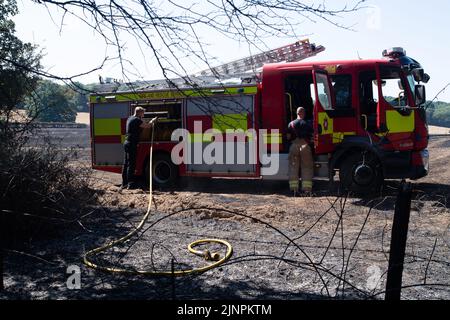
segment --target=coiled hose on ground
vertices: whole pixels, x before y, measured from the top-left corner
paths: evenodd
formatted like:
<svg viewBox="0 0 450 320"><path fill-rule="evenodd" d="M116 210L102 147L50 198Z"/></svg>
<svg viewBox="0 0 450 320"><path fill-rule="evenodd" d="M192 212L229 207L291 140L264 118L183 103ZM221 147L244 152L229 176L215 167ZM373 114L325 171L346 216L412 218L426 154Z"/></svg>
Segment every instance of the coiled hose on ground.
<svg viewBox="0 0 450 320"><path fill-rule="evenodd" d="M97 248L88 251L84 254L83 263L88 267L96 270L113 273L134 275L157 276L181 276L204 272L217 267L227 261L232 255L233 249L230 243L224 240L218 239L203 239L195 241L189 244L188 247L189 252L202 257L207 261L213 261L215 262L202 267L184 270L157 271L153 270L140 270L121 268L113 266L101 266L92 261L91 258L98 254L127 241L133 236L141 230L147 221L152 211L153 195L153 189L152 180L153 172L152 168L153 150L153 140L156 123L156 119L153 120L152 133L152 137L150 145L150 156L149 164L150 168L149 187L149 194L147 211L140 222L137 227L126 235ZM203 243L217 243L226 246L226 254L221 258L219 253L210 253L208 250L200 251L193 248Z"/></svg>

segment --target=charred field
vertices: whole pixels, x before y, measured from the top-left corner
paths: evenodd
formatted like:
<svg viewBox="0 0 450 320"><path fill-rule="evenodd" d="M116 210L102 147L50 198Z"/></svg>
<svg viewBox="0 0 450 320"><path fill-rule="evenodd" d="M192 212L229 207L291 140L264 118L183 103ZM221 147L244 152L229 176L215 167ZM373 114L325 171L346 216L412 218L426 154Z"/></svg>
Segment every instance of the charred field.
<svg viewBox="0 0 450 320"><path fill-rule="evenodd" d="M158 270L186 269L204 266L208 262L188 252L187 247L190 242L204 238L218 238L226 240L233 246L233 257L219 267L204 273L174 278L116 274L100 272L86 267L82 260L85 252L128 233L140 222L147 208L148 194L147 190L120 190L117 186L120 182L120 175L92 171L91 188L97 193L96 204L78 204L86 213L73 223L61 225L52 235L35 237L22 246L5 250L4 272L5 290L0 293L0 299L291 299L384 299L391 233L398 182L389 180L381 194L367 199L330 192L326 182L316 182L314 197L291 198L286 183L249 180L211 179L187 180L182 182L182 187L166 190L155 190L153 210L142 231L129 240L95 257L97 264L131 269ZM450 173L448 169L450 137L437 137L430 140L431 171L429 176L413 183L414 190L403 277L402 299L450 299ZM65 132L61 148L78 147L82 156L73 165L89 166L89 130L84 128ZM78 267L81 273L81 287L77 290L68 289L69 266ZM223 255L225 250L221 246L214 248Z"/></svg>

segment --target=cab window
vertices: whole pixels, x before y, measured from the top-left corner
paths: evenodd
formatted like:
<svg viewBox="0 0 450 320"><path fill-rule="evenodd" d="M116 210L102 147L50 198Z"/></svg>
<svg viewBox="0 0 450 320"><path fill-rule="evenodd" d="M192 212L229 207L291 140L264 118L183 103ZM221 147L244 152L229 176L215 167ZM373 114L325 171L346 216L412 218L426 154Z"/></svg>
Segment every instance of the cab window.
<svg viewBox="0 0 450 320"><path fill-rule="evenodd" d="M377 129L376 125L377 115L377 107L379 99L378 94L378 88L376 82L377 77L375 71L369 70L371 71L364 71L360 72L359 77L359 100L361 116L363 116L361 120L361 125L366 128L369 132L375 132Z"/></svg>
<svg viewBox="0 0 450 320"><path fill-rule="evenodd" d="M333 110L332 99L328 81L328 77L326 74L318 73L316 74L317 88L318 92L317 93L319 100L320 103L325 110ZM311 85L311 92L315 92L315 87L313 82ZM316 94L312 95L313 103L314 104L315 104L315 100Z"/></svg>
<svg viewBox="0 0 450 320"><path fill-rule="evenodd" d="M384 100L390 104L393 108L399 107L403 107L408 106L408 97L406 89L407 89L409 84L405 83L401 75L400 69L391 67L380 67L381 77L381 81L382 93Z"/></svg>
<svg viewBox="0 0 450 320"><path fill-rule="evenodd" d="M331 78L336 98L335 106L336 110L348 109L352 109L352 79L351 75L335 75L331 77Z"/></svg>

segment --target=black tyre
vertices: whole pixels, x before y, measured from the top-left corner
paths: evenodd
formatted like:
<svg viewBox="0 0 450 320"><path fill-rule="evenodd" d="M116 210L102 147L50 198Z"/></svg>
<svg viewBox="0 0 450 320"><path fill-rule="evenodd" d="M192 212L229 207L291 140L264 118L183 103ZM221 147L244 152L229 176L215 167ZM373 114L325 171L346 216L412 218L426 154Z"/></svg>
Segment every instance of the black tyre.
<svg viewBox="0 0 450 320"><path fill-rule="evenodd" d="M368 152L366 153L357 153L349 155L348 157L344 159L341 165L339 174L341 187L345 190L360 194L369 194L379 192L383 183L383 176L381 164L376 156Z"/></svg>
<svg viewBox="0 0 450 320"><path fill-rule="evenodd" d="M153 156L152 172L153 182L153 186L158 187L171 187L175 185L178 179L178 168L171 160L170 155L164 154L157 154ZM145 168L145 176L147 184L149 184L149 178L150 178L148 161Z"/></svg>

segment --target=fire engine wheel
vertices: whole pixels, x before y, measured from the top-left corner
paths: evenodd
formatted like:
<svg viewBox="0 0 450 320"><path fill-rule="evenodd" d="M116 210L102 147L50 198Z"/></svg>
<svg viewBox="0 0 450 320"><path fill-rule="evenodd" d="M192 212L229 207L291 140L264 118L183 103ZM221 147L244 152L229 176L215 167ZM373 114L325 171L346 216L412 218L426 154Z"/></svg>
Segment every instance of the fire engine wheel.
<svg viewBox="0 0 450 320"><path fill-rule="evenodd" d="M164 154L157 154L153 156L152 174L153 176L153 185L160 187L168 187L173 186L176 182L178 178L178 170L177 166L175 166L171 160L170 155ZM149 178L150 176L148 163L145 169L145 175L147 183L149 183Z"/></svg>
<svg viewBox="0 0 450 320"><path fill-rule="evenodd" d="M346 190L359 194L366 194L378 192L383 184L383 177L380 163L376 156L370 153L362 154L364 153L357 153L348 156L342 163L339 174L341 186Z"/></svg>

